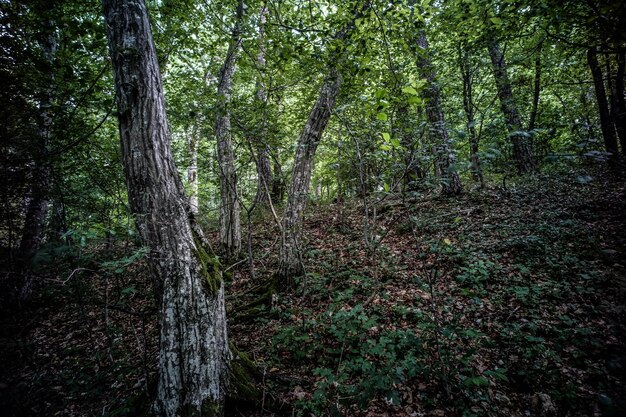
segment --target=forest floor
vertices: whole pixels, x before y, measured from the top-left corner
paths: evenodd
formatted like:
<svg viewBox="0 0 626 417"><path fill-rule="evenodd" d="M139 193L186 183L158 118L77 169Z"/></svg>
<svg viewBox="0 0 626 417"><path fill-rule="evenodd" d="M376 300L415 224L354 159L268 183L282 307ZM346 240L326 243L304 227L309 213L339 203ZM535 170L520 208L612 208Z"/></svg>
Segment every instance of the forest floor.
<svg viewBox="0 0 626 417"><path fill-rule="evenodd" d="M494 186L483 191L469 191L459 198L444 198L429 192L412 201L389 196L376 203L375 197L338 204L312 203L306 221L307 248L302 257L308 274L293 291L259 299L259 286L276 269L278 232L268 212L253 218L254 278L246 261L233 266L227 290L230 339L257 364L262 406L250 407L229 403L228 416L314 415L326 416L626 416L626 182L599 173L566 172L519 179L505 190ZM0 339L0 414L11 416L130 416L146 409L145 394L156 372L157 332L143 251L112 241L52 248L33 280L32 293L26 302L16 303L11 274L4 274Z"/></svg>

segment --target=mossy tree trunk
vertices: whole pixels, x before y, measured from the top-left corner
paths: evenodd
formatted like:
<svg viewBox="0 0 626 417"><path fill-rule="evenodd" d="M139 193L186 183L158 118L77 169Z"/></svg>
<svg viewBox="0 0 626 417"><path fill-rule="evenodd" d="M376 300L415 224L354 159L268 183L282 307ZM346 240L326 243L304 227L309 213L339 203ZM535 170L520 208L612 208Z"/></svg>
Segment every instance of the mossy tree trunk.
<svg viewBox="0 0 626 417"><path fill-rule="evenodd" d="M195 238L193 221L179 175L173 161L161 79L147 13L143 0L103 0L104 15L116 87L119 124L123 162L130 204L142 243L149 249L149 263L159 304L160 318L160 347L157 397L154 403L154 414L165 417L207 416L220 415L224 398L225 380L231 355L227 340L224 292L217 259L205 251L199 238Z"/></svg>

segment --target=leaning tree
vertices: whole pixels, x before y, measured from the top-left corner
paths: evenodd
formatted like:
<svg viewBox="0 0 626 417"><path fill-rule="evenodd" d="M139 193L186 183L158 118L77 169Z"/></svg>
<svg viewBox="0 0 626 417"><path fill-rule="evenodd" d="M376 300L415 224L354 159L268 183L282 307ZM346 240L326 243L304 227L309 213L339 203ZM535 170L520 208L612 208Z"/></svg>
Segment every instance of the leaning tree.
<svg viewBox="0 0 626 417"><path fill-rule="evenodd" d="M106 29L115 80L122 153L129 200L142 243L149 249L149 262L160 311L160 347L158 389L154 409L155 414L161 416L200 416L221 414L225 382L231 356L227 340L223 284L216 257L205 249L193 219L183 187L173 160L161 78L146 8L143 0L103 0Z"/></svg>

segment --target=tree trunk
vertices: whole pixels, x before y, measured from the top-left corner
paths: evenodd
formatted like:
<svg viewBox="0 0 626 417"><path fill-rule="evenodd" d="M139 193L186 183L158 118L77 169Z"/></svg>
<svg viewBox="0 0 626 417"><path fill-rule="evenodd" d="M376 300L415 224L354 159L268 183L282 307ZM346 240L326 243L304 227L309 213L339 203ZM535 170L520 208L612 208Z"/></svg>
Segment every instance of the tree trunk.
<svg viewBox="0 0 626 417"><path fill-rule="evenodd" d="M514 98L510 81L508 75L507 65L499 44L495 38L491 34L488 39L487 46L492 64L492 68L500 102L501 108L513 147L513 157L517 167L518 173L522 174L530 172L535 169L535 164L530 142L527 133L521 131L522 125L517 106Z"/></svg>
<svg viewBox="0 0 626 417"><path fill-rule="evenodd" d="M187 179L190 191L189 202L190 210L192 214L197 215L199 208L199 198L198 194L199 190L198 173L197 161L198 159L198 147L199 137L198 126L194 123L191 133L186 132L186 136L189 154L189 165L187 169Z"/></svg>
<svg viewBox="0 0 626 417"><path fill-rule="evenodd" d="M217 97L218 97L215 130L217 140L218 158L220 173L219 177L220 183L220 245L227 259L231 260L237 257L241 249L240 203L237 186L237 176L232 143L230 113L230 106L232 91L232 80L236 67L236 61L241 41L241 25L244 3L240 1L237 8L237 15L225 61L220 70Z"/></svg>
<svg viewBox="0 0 626 417"><path fill-rule="evenodd" d="M402 102L397 109L396 114L395 122L394 136L399 138L401 144L404 149L403 155L404 163L404 170L400 185L401 184L404 191L416 191L419 180L423 179L423 174L418 159L416 141L411 132L409 116L409 106Z"/></svg>
<svg viewBox="0 0 626 417"><path fill-rule="evenodd" d="M31 182L30 191L25 203L25 218L20 245L19 252L21 260L28 260L35 254L40 247L45 237L45 226L50 204L49 199L49 188L51 184L50 177L51 173L48 152L52 130L52 123L53 87L48 84L42 88L41 95L39 99L38 129L35 147L35 152L31 169ZM42 63L44 67L42 77L49 83L54 79L54 60L58 46L54 24L51 20L45 18L43 26L43 34L40 44L42 51Z"/></svg>
<svg viewBox="0 0 626 417"><path fill-rule="evenodd" d="M534 87L533 101L529 119L528 130L530 131L534 130L538 111L538 106L540 98L541 86L541 54L543 42L542 40L538 46L535 62Z"/></svg>
<svg viewBox="0 0 626 417"><path fill-rule="evenodd" d="M626 101L624 95L624 80L626 60L625 57L625 53L622 51L617 54L617 69L614 81L611 86L611 114L619 140L622 154L626 157Z"/></svg>
<svg viewBox="0 0 626 417"><path fill-rule="evenodd" d="M591 71L595 89L596 99L598 106L601 128L606 150L610 155L610 157L613 161L618 155L618 145L614 127L612 122L608 105L606 93L602 71L598 61L596 47L590 47L587 52L587 60Z"/></svg>
<svg viewBox="0 0 626 417"><path fill-rule="evenodd" d="M256 149L257 189L255 199L256 205L265 205L271 197L269 192L272 182L272 172L269 157L269 148L267 142L267 95L265 81L265 54L264 35L266 19L266 15L268 11L267 7L263 6L259 14L259 50L257 58L257 65L259 72L257 83L256 101L261 109L262 118L261 122L260 131L256 136L254 141Z"/></svg>
<svg viewBox="0 0 626 417"><path fill-rule="evenodd" d="M341 156L341 152L342 140L341 131L340 128L338 132L337 149L337 157L336 180L337 185L336 202L338 203L342 203L344 198L344 193L342 185L342 177L341 173L342 167Z"/></svg>
<svg viewBox="0 0 626 417"><path fill-rule="evenodd" d="M285 181L283 177L282 167L279 160L280 156L278 152L273 159L273 169L271 187L271 196L272 202L282 204L285 196L285 187L286 189Z"/></svg>
<svg viewBox="0 0 626 417"><path fill-rule="evenodd" d="M119 126L123 161L130 204L142 243L149 249L149 262L160 309L160 348L157 396L154 406L154 413L159 416L171 417L220 415L224 398L224 385L231 356L227 341L223 286L217 258L206 252L194 230L182 182L173 161L161 79L147 13L143 0L103 0L105 22L116 86Z"/></svg>
<svg viewBox="0 0 626 417"><path fill-rule="evenodd" d="M468 135L470 147L470 155L471 171L473 179L479 182L480 188L484 188L484 178L479 154L479 139L476 133L473 97L473 88L472 77L468 55L469 54L459 46L459 58L462 81L463 81L463 106L466 117L466 126L468 131Z"/></svg>
<svg viewBox="0 0 626 417"><path fill-rule="evenodd" d="M342 78L337 68L333 67L321 88L317 99L312 109L298 142L287 203L282 223L282 238L280 252L280 263L277 275L281 287L286 288L294 286L294 277L301 276L304 272L300 256L303 221L303 215L306 208L307 198L313 166L315 152L330 117L340 90Z"/></svg>
<svg viewBox="0 0 626 417"><path fill-rule="evenodd" d="M50 169L45 156L46 152L42 152L42 154L37 156L31 171L31 188L29 194L25 200L25 216L19 250L20 258L24 261L31 259L42 245L45 235L45 226L50 204L48 193L48 188L50 185Z"/></svg>
<svg viewBox="0 0 626 417"><path fill-rule="evenodd" d="M423 30L420 30L417 42L417 68L421 76L427 80L427 84L422 93L425 102L426 112L430 135L435 144L434 148L437 168L442 181L442 193L447 194L456 195L462 192L462 185L459 177L454 167L454 155L451 148L449 136L446 127L444 113L441 105L440 94L440 90L436 80L436 72L433 68L429 54L429 47L427 39Z"/></svg>

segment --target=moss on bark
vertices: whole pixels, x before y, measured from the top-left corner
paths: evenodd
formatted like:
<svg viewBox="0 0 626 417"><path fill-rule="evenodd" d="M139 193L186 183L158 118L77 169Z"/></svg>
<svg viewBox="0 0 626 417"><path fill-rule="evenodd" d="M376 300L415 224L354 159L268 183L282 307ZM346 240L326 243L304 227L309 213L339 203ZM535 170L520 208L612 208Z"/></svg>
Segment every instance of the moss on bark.
<svg viewBox="0 0 626 417"><path fill-rule="evenodd" d="M247 322L256 318L261 314L266 313L271 309L274 295L277 294L276 287L276 280L272 279L267 284L260 286L256 292L260 295L254 300L239 309L232 319L234 322L243 323Z"/></svg>
<svg viewBox="0 0 626 417"><path fill-rule="evenodd" d="M218 257L214 254L207 251L199 238L194 233L194 239L195 249L194 253L200 264L202 275L206 284L206 287L211 295L216 295L222 284L222 276L220 268L220 263Z"/></svg>
<svg viewBox="0 0 626 417"><path fill-rule="evenodd" d="M228 397L239 402L251 403L256 404L262 399L262 393L255 384L254 379L260 375L258 368L254 362L250 359L248 355L240 351L230 342L230 349L233 355L233 359L230 364L228 383Z"/></svg>

